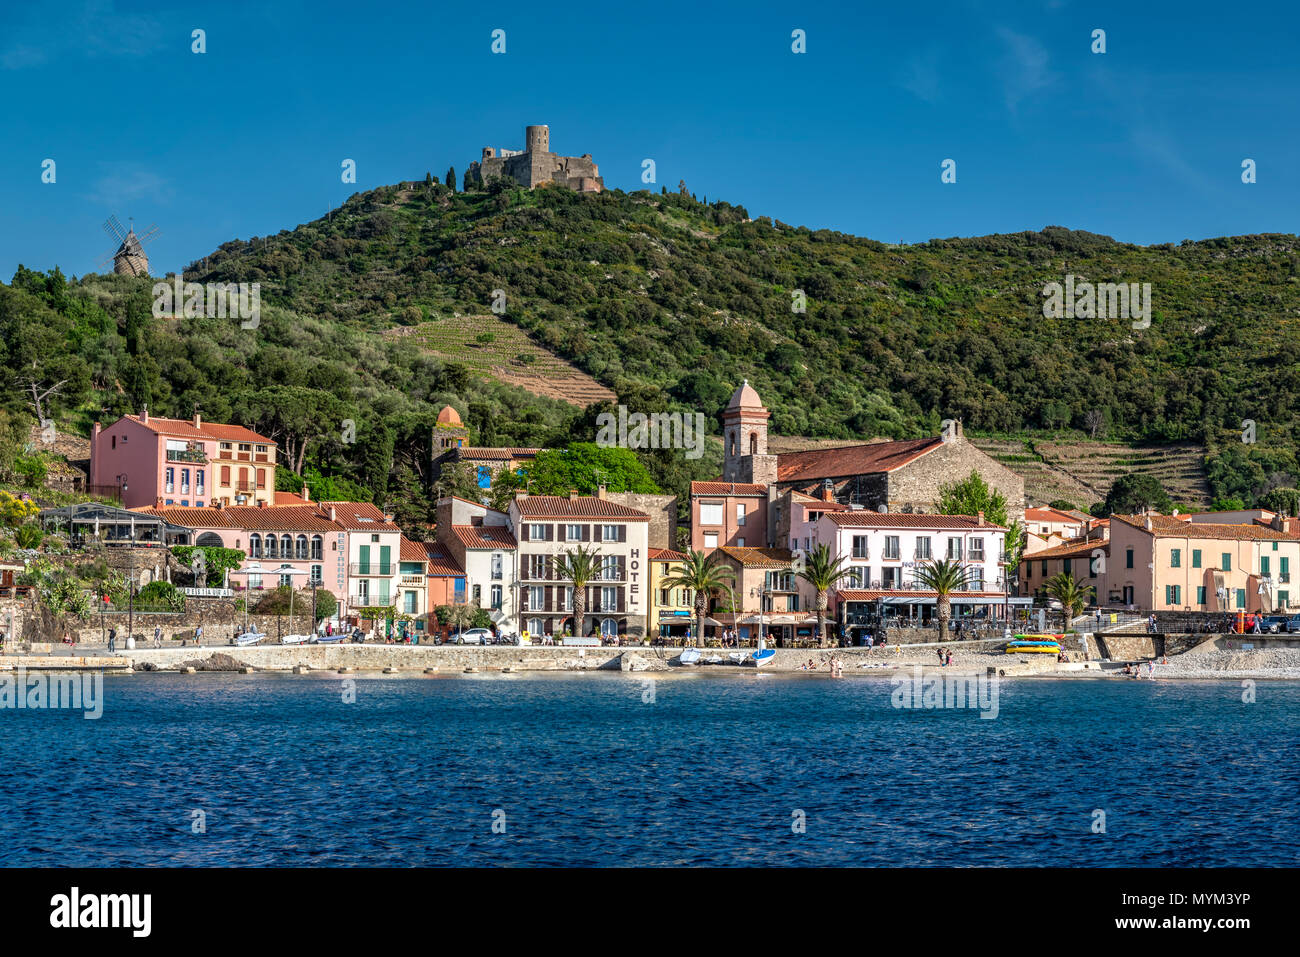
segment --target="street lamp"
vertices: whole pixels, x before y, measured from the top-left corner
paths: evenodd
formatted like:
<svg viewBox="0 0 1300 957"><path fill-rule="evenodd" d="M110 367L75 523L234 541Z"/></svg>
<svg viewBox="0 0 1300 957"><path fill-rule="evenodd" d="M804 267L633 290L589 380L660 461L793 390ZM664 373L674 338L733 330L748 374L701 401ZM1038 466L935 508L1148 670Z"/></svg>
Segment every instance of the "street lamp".
<svg viewBox="0 0 1300 957"><path fill-rule="evenodd" d="M309 573L296 568L284 562L279 568L272 570L270 574L279 576L283 579L289 577L290 599L289 615L292 628L293 618L294 589L292 580L293 576L305 575ZM277 641L282 637L281 632L282 617L277 613Z"/></svg>

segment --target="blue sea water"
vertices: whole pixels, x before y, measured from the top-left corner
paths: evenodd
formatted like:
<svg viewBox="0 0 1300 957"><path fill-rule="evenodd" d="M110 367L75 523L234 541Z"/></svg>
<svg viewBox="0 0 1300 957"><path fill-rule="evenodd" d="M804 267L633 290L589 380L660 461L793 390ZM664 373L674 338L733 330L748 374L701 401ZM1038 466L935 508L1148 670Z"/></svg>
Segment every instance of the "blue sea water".
<svg viewBox="0 0 1300 957"><path fill-rule="evenodd" d="M1300 863L1300 765L1293 733L1300 715L1300 683L1258 682L1255 703L1244 703L1239 682L1003 681L996 720L981 720L977 710L894 708L888 680L802 676L483 675L406 678L356 676L356 701L346 704L339 675L141 675L105 678L105 710L99 721L66 711L0 711L0 862L7 866L280 865L505 865L1268 866Z"/></svg>

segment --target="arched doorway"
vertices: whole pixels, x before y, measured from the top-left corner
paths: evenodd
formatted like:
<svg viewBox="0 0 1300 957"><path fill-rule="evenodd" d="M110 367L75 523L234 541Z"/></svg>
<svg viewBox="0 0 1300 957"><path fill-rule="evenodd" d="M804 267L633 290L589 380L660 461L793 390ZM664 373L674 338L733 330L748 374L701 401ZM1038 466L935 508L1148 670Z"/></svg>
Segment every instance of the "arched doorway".
<svg viewBox="0 0 1300 957"><path fill-rule="evenodd" d="M198 536L194 544L199 547L224 547L224 543L218 534L211 532L204 532Z"/></svg>

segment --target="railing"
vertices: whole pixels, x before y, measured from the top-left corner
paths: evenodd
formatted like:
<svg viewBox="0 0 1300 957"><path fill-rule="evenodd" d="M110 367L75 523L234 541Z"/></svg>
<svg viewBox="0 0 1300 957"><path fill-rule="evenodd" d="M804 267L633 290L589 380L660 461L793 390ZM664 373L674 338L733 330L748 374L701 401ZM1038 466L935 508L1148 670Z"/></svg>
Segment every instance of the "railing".
<svg viewBox="0 0 1300 957"><path fill-rule="evenodd" d="M392 563L374 562L352 563L348 566L351 575L366 576L387 577L393 575L395 567Z"/></svg>
<svg viewBox="0 0 1300 957"><path fill-rule="evenodd" d="M349 597L349 604L353 607L392 607L395 603L395 596L382 596L354 595Z"/></svg>
<svg viewBox="0 0 1300 957"><path fill-rule="evenodd" d="M180 462L198 464L207 464L209 460L206 455L202 450L166 450L166 460L170 462Z"/></svg>
<svg viewBox="0 0 1300 957"><path fill-rule="evenodd" d="M425 584L425 576L419 575L401 575L401 584L405 586L420 586Z"/></svg>
<svg viewBox="0 0 1300 957"><path fill-rule="evenodd" d="M852 559L859 560L870 560L870 548L858 550L859 549L854 549L851 553Z"/></svg>
<svg viewBox="0 0 1300 957"><path fill-rule="evenodd" d="M256 490L255 483L242 481L231 483L231 488L236 491L241 492L251 492Z"/></svg>

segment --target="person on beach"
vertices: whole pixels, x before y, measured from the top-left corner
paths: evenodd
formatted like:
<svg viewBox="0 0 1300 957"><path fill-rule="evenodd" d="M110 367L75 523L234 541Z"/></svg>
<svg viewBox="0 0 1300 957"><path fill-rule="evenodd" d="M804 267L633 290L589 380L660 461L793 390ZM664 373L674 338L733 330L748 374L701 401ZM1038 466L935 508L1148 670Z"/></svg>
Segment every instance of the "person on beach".
<svg viewBox="0 0 1300 957"><path fill-rule="evenodd" d="M951 666L952 662L952 654L950 649L947 653L945 661L945 666Z"/></svg>
<svg viewBox="0 0 1300 957"><path fill-rule="evenodd" d="M196 627L195 634L195 644L201 647L202 645L203 628L201 624Z"/></svg>
<svg viewBox="0 0 1300 957"><path fill-rule="evenodd" d="M161 626L156 624L154 631L154 639L153 648L161 648Z"/></svg>
<svg viewBox="0 0 1300 957"><path fill-rule="evenodd" d="M936 649L938 656L940 665L943 666L945 658L944 653L944 649L940 648Z"/></svg>
<svg viewBox="0 0 1300 957"><path fill-rule="evenodd" d="M110 626L108 630L108 650L109 654L114 654L115 652L116 631L115 626Z"/></svg>

